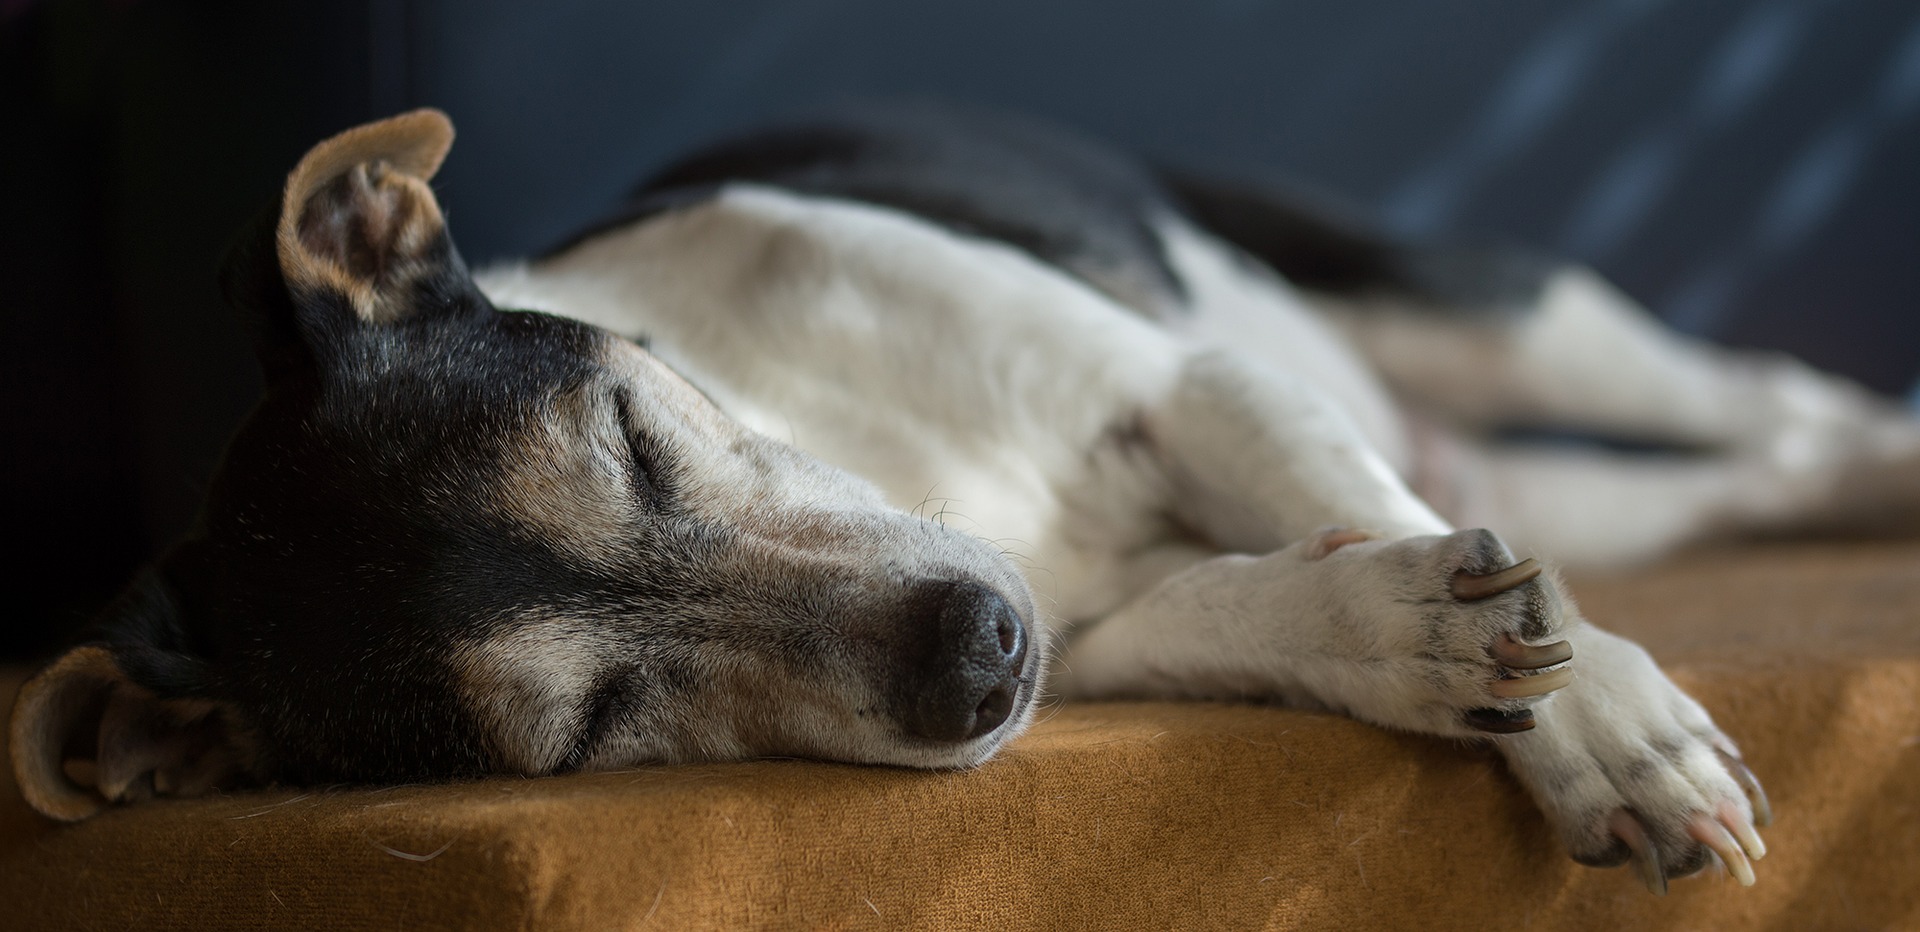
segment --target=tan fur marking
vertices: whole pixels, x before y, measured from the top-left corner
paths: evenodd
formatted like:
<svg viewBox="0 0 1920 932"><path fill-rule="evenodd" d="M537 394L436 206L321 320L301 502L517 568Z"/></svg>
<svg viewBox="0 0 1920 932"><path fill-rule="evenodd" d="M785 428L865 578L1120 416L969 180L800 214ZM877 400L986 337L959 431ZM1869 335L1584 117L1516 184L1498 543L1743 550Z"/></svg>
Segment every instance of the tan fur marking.
<svg viewBox="0 0 1920 932"><path fill-rule="evenodd" d="M502 511L584 560L603 564L617 562L629 552L636 513L631 491L626 437L620 436L605 383L587 386L554 400L550 407L505 441L501 480L493 486L494 500ZM601 360L614 380L633 383L642 426L687 457L685 463L713 465L725 457L715 454L740 431L676 373L626 341L607 336L600 349Z"/></svg>
<svg viewBox="0 0 1920 932"><path fill-rule="evenodd" d="M485 727L497 756L496 766L526 774L546 774L561 764L581 722L580 699L591 689L602 664L594 649L603 640L592 624L568 618L534 618L522 620L506 632L456 650L452 658L456 680L470 710Z"/></svg>
<svg viewBox="0 0 1920 932"><path fill-rule="evenodd" d="M404 310L386 297L416 272L404 259L415 255L444 228L444 220L427 182L437 171L453 141L453 126L439 110L423 109L350 129L313 147L290 174L284 191L276 246L284 275L292 286L336 291L347 295L359 316L370 322L391 321ZM340 226L353 218L331 216L311 217L308 212L331 193L336 200L343 192L362 213L359 219L370 229L359 231L388 245L401 262L371 273L324 244L342 240ZM342 209L347 204L319 205Z"/></svg>
<svg viewBox="0 0 1920 932"><path fill-rule="evenodd" d="M742 428L712 403L687 378L652 354L626 340L609 336L603 345L601 358L609 370L619 377L644 381L649 389L647 396L649 402L695 429L720 437L731 437L741 433Z"/></svg>
<svg viewBox="0 0 1920 932"><path fill-rule="evenodd" d="M577 392L556 400L551 411L533 420L506 443L501 482L494 486L495 502L506 512L582 559L597 563L612 563L621 556L633 513L622 450L625 440L614 435L612 416L597 410L599 399L587 392Z"/></svg>
<svg viewBox="0 0 1920 932"><path fill-rule="evenodd" d="M580 558L597 563L618 562L631 548L635 512L629 482L626 446L605 394L591 386L555 400L551 408L506 442L502 480L494 488L498 507ZM640 427L676 450L675 470L688 479L681 505L735 520L734 511L751 511L754 505L737 494L752 477L737 474L741 464L728 449L746 435L677 373L628 342L608 337L601 348L602 360L613 377L632 384ZM701 494L716 485L723 494Z"/></svg>

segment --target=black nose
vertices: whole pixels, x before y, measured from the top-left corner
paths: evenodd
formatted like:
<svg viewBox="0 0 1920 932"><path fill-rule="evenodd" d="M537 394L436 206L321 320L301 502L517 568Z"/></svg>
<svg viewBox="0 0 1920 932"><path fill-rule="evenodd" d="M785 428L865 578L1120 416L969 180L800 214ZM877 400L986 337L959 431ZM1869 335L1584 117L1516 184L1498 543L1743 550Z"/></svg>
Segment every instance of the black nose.
<svg viewBox="0 0 1920 932"><path fill-rule="evenodd" d="M1002 725L1014 711L1020 687L1019 675L1027 656L1027 632L1018 614L1006 600L990 588L973 582L938 582L917 602L923 615L907 622L922 627L914 646L906 652L909 662L899 681L902 724L910 734L929 741L959 742L985 735Z"/></svg>

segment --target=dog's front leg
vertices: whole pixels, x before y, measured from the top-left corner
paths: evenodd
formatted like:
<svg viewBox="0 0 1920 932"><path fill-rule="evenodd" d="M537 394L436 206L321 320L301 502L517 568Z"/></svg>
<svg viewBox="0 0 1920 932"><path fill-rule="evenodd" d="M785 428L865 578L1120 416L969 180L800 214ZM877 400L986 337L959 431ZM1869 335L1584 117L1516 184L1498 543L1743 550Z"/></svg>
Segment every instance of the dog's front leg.
<svg viewBox="0 0 1920 932"><path fill-rule="evenodd" d="M1207 540L1225 549L1258 552L1274 549L1330 526L1362 527L1394 537L1450 532L1448 524L1414 493L1344 413L1310 384L1226 351L1201 350L1186 357L1166 396L1140 414L1140 427L1169 486L1168 503L1184 524L1198 529Z"/></svg>
<svg viewBox="0 0 1920 932"><path fill-rule="evenodd" d="M1492 737L1577 859L1593 865L1635 861L1653 890L1719 857L1736 877L1751 882L1750 860L1764 853L1753 824L1766 818L1765 803L1730 742L1636 645L1585 624L1553 575L1519 563L1489 531L1450 531L1411 495L1340 419L1301 387L1242 365L1225 353L1192 359L1179 389L1142 422L1174 491L1169 502L1181 520L1226 550L1274 548L1260 556L1223 554L1198 561L1091 626L1073 642L1055 686L1070 696L1264 697L1340 711L1385 726L1451 737Z"/></svg>
<svg viewBox="0 0 1920 932"><path fill-rule="evenodd" d="M1554 585L1527 585L1528 568L1499 577L1512 558L1495 536L1485 530L1387 540L1362 532L1328 529L1265 556L1223 555L1197 563L1092 627L1074 641L1055 687L1074 695L1215 698L1277 698L1303 707L1332 709L1387 727L1461 738L1530 726L1533 706L1570 681L1568 631L1578 620Z"/></svg>
<svg viewBox="0 0 1920 932"><path fill-rule="evenodd" d="M1387 541L1343 531L1326 531L1264 556L1223 555L1197 563L1096 624L1073 641L1052 686L1070 697L1262 698L1339 711L1378 725L1447 737L1492 739L1542 808L1572 857L1593 866L1633 863L1648 888L1664 893L1667 879L1692 874L1717 856L1743 884L1754 880L1750 862L1766 851L1753 827L1771 818L1765 800L1731 740L1632 643L1583 622L1549 575L1519 581L1527 572L1499 576L1511 559L1493 534L1479 530Z"/></svg>

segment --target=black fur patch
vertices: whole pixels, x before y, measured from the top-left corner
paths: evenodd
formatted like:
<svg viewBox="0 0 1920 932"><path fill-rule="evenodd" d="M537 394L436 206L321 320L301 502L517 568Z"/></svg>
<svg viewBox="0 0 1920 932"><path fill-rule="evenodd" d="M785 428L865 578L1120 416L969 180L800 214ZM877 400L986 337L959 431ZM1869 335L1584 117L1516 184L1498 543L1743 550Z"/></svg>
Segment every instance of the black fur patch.
<svg viewBox="0 0 1920 932"><path fill-rule="evenodd" d="M1394 237L1320 197L1308 195L1291 186L1257 180L1224 180L1166 168L1159 175L1187 215L1205 228L1267 264L1298 287L1336 295L1398 297L1412 309L1458 312L1476 316L1505 316L1524 312L1536 306L1545 284L1560 263L1512 245L1461 240L1417 241Z"/></svg>
<svg viewBox="0 0 1920 932"><path fill-rule="evenodd" d="M862 105L718 143L681 160L642 184L626 209L569 240L559 251L599 233L708 198L728 181L757 182L801 193L859 201L898 209L952 230L1004 242L1064 270L1128 306L1154 316L1179 306L1186 289L1167 259L1165 246L1150 224L1155 213L1174 210L1145 169L1114 152L1050 126L947 106Z"/></svg>
<svg viewBox="0 0 1920 932"><path fill-rule="evenodd" d="M1072 274L1127 306L1154 318L1183 308L1187 290L1153 224L1158 216L1182 215L1303 288L1345 296L1395 296L1412 308L1485 317L1510 316L1533 308L1557 262L1511 245L1460 240L1421 242L1398 238L1293 187L1244 179L1228 181L1173 169L1153 169L1117 151L1054 126L941 104L867 104L723 141L679 161L640 186L627 206L570 238L550 256L607 231L711 199L726 183L740 181L891 207L961 233L1002 241Z"/></svg>
<svg viewBox="0 0 1920 932"><path fill-rule="evenodd" d="M439 659L462 638L476 637L504 616L543 602L570 580L565 562L520 539L486 503L491 447L522 428L535 406L585 380L594 336L584 325L535 314L499 314L438 314L376 330L331 334L320 370L284 374L237 435L212 485L200 530L162 564L210 664L224 673L214 693L246 710L263 739L263 770L296 782L403 780L484 772L491 765Z"/></svg>

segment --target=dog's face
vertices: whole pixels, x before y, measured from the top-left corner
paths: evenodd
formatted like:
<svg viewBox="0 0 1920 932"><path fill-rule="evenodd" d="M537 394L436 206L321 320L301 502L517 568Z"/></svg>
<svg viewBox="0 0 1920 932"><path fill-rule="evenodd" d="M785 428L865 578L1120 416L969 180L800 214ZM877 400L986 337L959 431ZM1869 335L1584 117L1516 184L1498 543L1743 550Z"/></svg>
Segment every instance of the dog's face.
<svg viewBox="0 0 1920 932"><path fill-rule="evenodd" d="M495 772L539 774L639 763L778 755L921 766L964 766L983 760L1027 721L1044 647L1028 588L995 547L889 507L869 483L740 426L641 347L573 320L495 310L467 277L426 184L452 138L443 116L423 111L348 132L315 148L292 174L280 211L229 267L228 293L254 324L269 390L229 447L196 531L109 610L97 641L71 651L24 688L12 721L15 766L28 800L50 815L78 819L109 801L198 790L236 780L394 781Z"/></svg>

